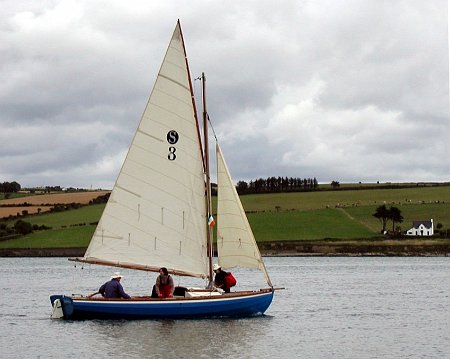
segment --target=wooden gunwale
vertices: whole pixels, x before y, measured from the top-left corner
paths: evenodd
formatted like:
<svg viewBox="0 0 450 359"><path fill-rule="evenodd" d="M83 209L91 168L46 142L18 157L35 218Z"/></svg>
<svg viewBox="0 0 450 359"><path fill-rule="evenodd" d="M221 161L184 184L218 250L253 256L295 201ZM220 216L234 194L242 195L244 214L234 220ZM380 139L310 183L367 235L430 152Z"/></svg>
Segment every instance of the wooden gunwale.
<svg viewBox="0 0 450 359"><path fill-rule="evenodd" d="M272 292L276 289L268 288L264 288L257 291L242 291L230 293L226 293L219 295L208 295L192 297L184 297L162 298L153 298L149 296L140 296L132 297L128 299L120 298L86 297L80 296L71 296L72 300L81 301L85 301L92 302L90 301L109 302L113 301L128 302L140 302L145 301L158 302L163 301L174 302L179 301L214 300L226 298L233 298L244 297L259 294L263 294ZM208 290L195 290L195 292L211 292ZM283 288L276 288L281 289Z"/></svg>

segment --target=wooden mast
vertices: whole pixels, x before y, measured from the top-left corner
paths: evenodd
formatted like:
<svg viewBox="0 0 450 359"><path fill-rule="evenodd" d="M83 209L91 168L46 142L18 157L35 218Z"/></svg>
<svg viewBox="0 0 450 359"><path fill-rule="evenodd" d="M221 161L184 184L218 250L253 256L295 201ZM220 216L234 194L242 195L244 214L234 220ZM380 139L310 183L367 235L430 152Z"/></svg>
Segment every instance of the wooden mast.
<svg viewBox="0 0 450 359"><path fill-rule="evenodd" d="M199 125L197 109L194 92L191 78L191 74L187 57L186 47L185 46L183 34L181 27L180 20L178 19L177 23L178 29L179 27L181 37L184 54L185 58L185 62L188 73L189 87L190 88L192 104L194 109L194 115L197 126L197 133L199 141L200 144L201 142L201 137ZM202 150L200 145L199 149L201 153L203 164L203 168L205 172L205 166L205 161L204 154Z"/></svg>
<svg viewBox="0 0 450 359"><path fill-rule="evenodd" d="M213 266L212 259L213 255L212 236L211 229L208 223L209 219L208 217L211 213L211 191L210 178L209 157L208 134L206 103L205 85L206 77L202 71L201 79L202 85L203 118L204 142L204 150L202 151L200 147L203 163L203 167L205 175L206 197L206 224L207 242L208 270L208 281L209 279L208 287L212 288L213 284ZM197 113L197 109L195 99L187 56L184 40L181 28L180 20L178 18L177 24L180 30L186 65L187 69L192 101L197 128L197 133L201 144L201 138Z"/></svg>
<svg viewBox="0 0 450 359"><path fill-rule="evenodd" d="M204 73L202 72L201 78L202 80L202 91L203 113L203 123L204 145L205 174L206 178L206 197L207 219L206 223L207 229L207 246L209 265L209 287L212 287L213 277L213 253L212 232L211 228L209 224L209 216L212 215L211 194L210 171L209 155L208 132L208 128L206 100L206 78Z"/></svg>

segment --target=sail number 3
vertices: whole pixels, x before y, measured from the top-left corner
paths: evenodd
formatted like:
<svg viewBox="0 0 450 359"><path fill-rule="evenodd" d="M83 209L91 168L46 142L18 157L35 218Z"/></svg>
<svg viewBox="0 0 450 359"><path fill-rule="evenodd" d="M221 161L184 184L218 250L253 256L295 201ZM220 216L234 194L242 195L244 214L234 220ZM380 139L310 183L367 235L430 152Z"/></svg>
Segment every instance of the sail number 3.
<svg viewBox="0 0 450 359"><path fill-rule="evenodd" d="M176 147L174 146L178 141L179 137L178 133L174 130L172 130L167 133L167 142L173 146L169 146L169 151L168 156L167 156L170 161L174 161L176 158Z"/></svg>

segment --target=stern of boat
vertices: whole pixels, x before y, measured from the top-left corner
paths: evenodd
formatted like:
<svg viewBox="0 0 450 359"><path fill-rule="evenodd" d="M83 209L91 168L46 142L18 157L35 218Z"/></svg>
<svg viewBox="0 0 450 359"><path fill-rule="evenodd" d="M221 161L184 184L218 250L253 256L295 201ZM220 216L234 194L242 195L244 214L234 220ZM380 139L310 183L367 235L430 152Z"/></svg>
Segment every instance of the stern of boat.
<svg viewBox="0 0 450 359"><path fill-rule="evenodd" d="M49 297L52 306L52 310L51 319L70 319L73 312L73 300L69 297L62 295L53 295Z"/></svg>

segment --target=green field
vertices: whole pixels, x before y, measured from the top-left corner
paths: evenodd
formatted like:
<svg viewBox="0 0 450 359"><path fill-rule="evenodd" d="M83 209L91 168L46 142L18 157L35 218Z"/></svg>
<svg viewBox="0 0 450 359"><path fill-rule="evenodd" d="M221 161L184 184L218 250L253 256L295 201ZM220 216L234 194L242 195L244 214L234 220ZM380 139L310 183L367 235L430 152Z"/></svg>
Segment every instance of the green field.
<svg viewBox="0 0 450 359"><path fill-rule="evenodd" d="M311 240L328 238L347 239L370 238L377 234L370 230L360 223L353 221L340 209L327 209L323 210L298 211L280 212L250 213L248 217L257 241L292 240Z"/></svg>
<svg viewBox="0 0 450 359"><path fill-rule="evenodd" d="M86 247L95 229L94 223L98 221L104 208L104 204L85 206L78 209L54 213L46 213L27 217L24 220L33 224L41 225L45 225L53 228L50 230L40 231L36 231L26 236L17 239L4 241L0 242L0 248L52 248L57 247L61 248L68 247ZM15 221L9 221L8 224L12 225Z"/></svg>
<svg viewBox="0 0 450 359"><path fill-rule="evenodd" d="M438 187L425 187L390 189L350 190L248 195L241 198L257 241L341 239L370 239L378 236L381 229L380 223L372 215L377 207L383 204L398 207L405 220L399 225L403 231L410 229L413 220L425 220L433 218L435 226L441 222L443 229L450 229L450 186L440 186ZM23 238L0 242L0 248L41 248L64 247L86 247L95 229L94 223L99 220L104 205L90 205L79 209L56 213L29 216L25 220L34 224L51 226L53 230L37 231Z"/></svg>
<svg viewBox="0 0 450 359"><path fill-rule="evenodd" d="M33 216L30 216L25 220L33 224L37 224L39 225L44 224L55 229L60 229L72 225L85 224L87 225L94 222L98 222L103 211L105 204L99 204L95 205L91 205L82 207L78 209L70 210L61 212L51 213L48 212Z"/></svg>
<svg viewBox="0 0 450 359"><path fill-rule="evenodd" d="M2 200L6 198L4 197L11 199L15 198L19 198L29 196L33 194L27 193L11 193L7 194L3 193L0 193L0 200Z"/></svg>
<svg viewBox="0 0 450 359"><path fill-rule="evenodd" d="M339 206L344 207L367 206L378 206L382 204L397 206L401 204L417 204L443 202L450 203L450 186L441 187L425 187L394 189L364 190L349 190L329 191L307 192L287 193L271 194L247 195L240 197L246 211L276 211L276 206L280 206L282 210L303 210L322 209L327 207L332 208Z"/></svg>
<svg viewBox="0 0 450 359"><path fill-rule="evenodd" d="M31 234L12 240L4 241L0 242L0 249L3 248L64 248L87 247L96 227L90 224L89 226L77 227L73 227L62 229L55 229L43 231L37 231Z"/></svg>

